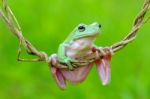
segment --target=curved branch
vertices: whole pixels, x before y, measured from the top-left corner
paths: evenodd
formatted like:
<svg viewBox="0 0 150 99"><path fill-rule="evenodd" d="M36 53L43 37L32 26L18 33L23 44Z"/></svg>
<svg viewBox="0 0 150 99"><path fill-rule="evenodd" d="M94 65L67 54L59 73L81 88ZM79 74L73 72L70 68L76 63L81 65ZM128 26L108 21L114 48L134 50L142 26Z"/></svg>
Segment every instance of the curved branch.
<svg viewBox="0 0 150 99"><path fill-rule="evenodd" d="M27 39L25 39L23 35L20 27L16 18L11 10L8 5L6 1L7 0L2 0L3 6L3 11L0 7L0 16L3 20L6 25L10 30L18 39L20 43L19 45L18 54L18 61L35 62L44 61L50 63L52 62L51 58L49 61L48 56L45 52L38 51ZM131 30L125 38L119 42L116 43L111 46L113 52L115 53L123 48L128 44L134 40L135 40L138 30L150 19L150 15L147 19L144 19L145 16L150 7L150 0L145 0L144 6L143 7L140 12L137 16L134 21L134 23L131 29ZM80 58L82 59L77 59L77 61L72 63L74 65L76 65L76 67L87 64L90 62L94 62L97 57L96 53L91 55L88 55L84 57ZM38 57L39 58L33 59L21 59L20 57L22 46L26 49L26 52L30 55L34 55ZM102 52L105 52L105 55L109 54L110 54L110 52L107 48L105 49L104 47L103 51L99 51L98 53L98 57L103 57L104 55ZM67 66L60 64L58 61L54 64L57 64L58 67L56 68L67 68ZM56 55L55 55L56 57L58 56ZM83 59L85 60L82 60Z"/></svg>
<svg viewBox="0 0 150 99"><path fill-rule="evenodd" d="M25 39L23 35L19 24L16 18L8 5L6 0L2 0L3 5L4 9L3 11L0 7L0 16L3 20L6 25L10 30L18 39L20 43L19 42L18 57L18 61L31 61L33 62L46 61L47 63L48 59L48 55L44 52L39 51L26 39ZM26 49L26 52L30 55L34 55L38 57L39 58L33 59L21 59L20 57L22 46Z"/></svg>
<svg viewBox="0 0 150 99"><path fill-rule="evenodd" d="M138 30L150 19L150 15L147 19L144 20L144 18L146 14L149 9L150 5L150 0L145 0L145 1L144 5L142 9L135 19L134 23L131 30L127 36L121 41L116 43L111 46L114 53L115 52L116 52L120 50L126 46L128 44L134 40L135 40Z"/></svg>

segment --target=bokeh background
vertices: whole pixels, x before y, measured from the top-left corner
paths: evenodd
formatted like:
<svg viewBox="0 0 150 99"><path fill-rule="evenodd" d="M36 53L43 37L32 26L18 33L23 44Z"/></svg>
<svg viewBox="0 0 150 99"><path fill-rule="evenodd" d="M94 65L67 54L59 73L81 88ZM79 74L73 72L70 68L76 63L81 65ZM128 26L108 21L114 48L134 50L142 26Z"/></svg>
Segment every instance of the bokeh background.
<svg viewBox="0 0 150 99"><path fill-rule="evenodd" d="M17 57L18 41L15 37L6 27L2 21L0 21L0 99L150 99L150 23L145 24L143 28L140 29L137 39L115 55L113 57L111 64L111 83L107 86L102 86L97 74L96 68L93 68L86 80L82 83L78 85L67 85L67 90L61 91L57 86L51 75L47 64L43 62L39 63L25 63L17 62L16 57ZM89 24L96 21L102 24L102 35L98 37L95 43L100 46L108 46L120 40L125 36L126 36L132 26L133 20L139 11L143 4L144 0L8 0L10 5L18 20L22 28L23 33L26 38L30 40L37 49L45 51L50 55L57 52L57 49L60 43L66 38L76 25L80 23L84 23ZM32 58L23 52L22 57Z"/></svg>

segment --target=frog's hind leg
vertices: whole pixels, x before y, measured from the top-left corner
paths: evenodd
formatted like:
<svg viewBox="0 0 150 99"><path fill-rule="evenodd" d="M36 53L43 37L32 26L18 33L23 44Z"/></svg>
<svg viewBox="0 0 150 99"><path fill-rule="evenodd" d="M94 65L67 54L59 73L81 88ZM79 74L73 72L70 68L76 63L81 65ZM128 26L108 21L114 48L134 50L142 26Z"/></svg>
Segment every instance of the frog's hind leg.
<svg viewBox="0 0 150 99"><path fill-rule="evenodd" d="M93 66L93 63L88 64L87 66L79 67L73 70L66 69L69 67L66 66L61 68L57 68L60 67L60 64L58 63L57 56L56 54L52 55L52 57L51 55L49 64L51 69L52 74L58 85L61 89L65 89L66 87L66 81L68 81L72 84L76 84L80 83L86 79L86 78ZM65 69L62 68L67 68Z"/></svg>
<svg viewBox="0 0 150 99"><path fill-rule="evenodd" d="M64 89L62 90L66 89L66 80L63 75L58 68L52 67L51 68L51 72L53 76L53 77L56 81L58 86L62 89Z"/></svg>
<svg viewBox="0 0 150 99"><path fill-rule="evenodd" d="M56 67L61 67L57 65L59 65L57 60L57 56L58 55L54 54L50 57L49 62L49 63L52 75L56 82L60 89L61 87L62 90L66 89L66 80L62 73L61 74L61 69ZM62 66L62 68L63 68L63 67ZM64 66L64 68L65 68L65 67Z"/></svg>
<svg viewBox="0 0 150 99"><path fill-rule="evenodd" d="M101 80L103 85L107 85L110 81L110 65L111 55L108 55L106 56L102 59L100 59L96 61L96 65L99 75L99 76Z"/></svg>
<svg viewBox="0 0 150 99"><path fill-rule="evenodd" d="M68 81L72 84L78 84L85 80L86 78L93 66L93 63L88 64L87 66L79 67L71 71L69 70L62 69L61 72L67 81Z"/></svg>

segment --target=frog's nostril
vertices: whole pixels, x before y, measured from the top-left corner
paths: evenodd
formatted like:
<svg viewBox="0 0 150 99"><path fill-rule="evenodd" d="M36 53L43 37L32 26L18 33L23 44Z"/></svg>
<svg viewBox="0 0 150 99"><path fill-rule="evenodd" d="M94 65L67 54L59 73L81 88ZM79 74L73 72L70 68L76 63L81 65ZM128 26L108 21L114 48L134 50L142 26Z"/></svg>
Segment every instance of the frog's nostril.
<svg viewBox="0 0 150 99"><path fill-rule="evenodd" d="M100 25L102 24L97 25L99 26L99 28L103 27Z"/></svg>

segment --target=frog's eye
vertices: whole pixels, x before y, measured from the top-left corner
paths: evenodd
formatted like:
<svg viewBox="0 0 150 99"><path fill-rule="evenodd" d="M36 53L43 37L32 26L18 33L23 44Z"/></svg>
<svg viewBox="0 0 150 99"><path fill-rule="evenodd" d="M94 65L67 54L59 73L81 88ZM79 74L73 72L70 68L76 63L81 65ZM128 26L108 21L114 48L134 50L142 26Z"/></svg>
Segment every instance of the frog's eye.
<svg viewBox="0 0 150 99"><path fill-rule="evenodd" d="M79 25L78 30L81 32L85 31L85 26L80 26Z"/></svg>

